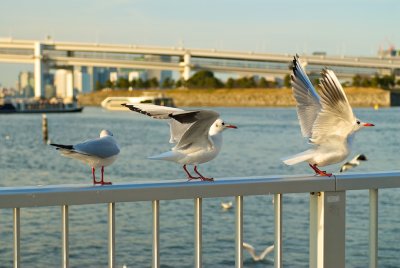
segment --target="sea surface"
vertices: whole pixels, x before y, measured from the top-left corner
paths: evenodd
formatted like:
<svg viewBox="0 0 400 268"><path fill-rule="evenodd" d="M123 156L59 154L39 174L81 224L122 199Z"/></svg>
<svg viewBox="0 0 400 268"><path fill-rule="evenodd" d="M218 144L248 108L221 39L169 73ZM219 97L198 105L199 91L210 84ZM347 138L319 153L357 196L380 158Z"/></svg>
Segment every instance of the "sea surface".
<svg viewBox="0 0 400 268"><path fill-rule="evenodd" d="M302 138L295 109L291 108L212 108L219 112L226 122L237 125L238 129L224 131L224 144L220 155L212 161L199 167L199 171L214 178L293 174L312 174L312 170L305 163L287 167L279 159L309 148L306 140ZM97 137L102 129L110 129L121 146L120 158L105 170L106 179L115 183L185 179L181 166L170 162L148 160L146 157L170 150L168 125L163 120L156 120L131 112L113 112L87 106L81 114L48 114L49 136L53 143L74 144L90 138ZM11 115L0 115L0 186L15 186L65 184L91 184L91 169L78 161L62 157L50 146L42 143L41 114L15 114ZM364 121L374 123L376 127L364 129L357 133L350 158L359 153L365 154L369 160L350 172L386 171L399 169L400 108L375 109L355 109L356 116ZM61 262L61 207L21 208L21 241L22 267L59 267ZM107 267L107 204L70 206L70 267ZM116 207L116 267L150 267L152 251L152 211L150 202L118 203ZM160 201L160 261L162 267L193 267L194 244L193 213L193 200ZM203 199L203 253L204 267L234 267L234 210L223 211L221 202L235 202L233 198ZM299 194L286 194L283 198L283 267L308 267L309 193ZM346 225L346 267L368 267L368 190L347 192ZM400 267L400 189L385 189L379 191L379 267ZM273 243L274 233L272 195L244 197L244 241L253 245L258 253ZM0 211L0 267L12 267L12 210L4 209ZM261 262L254 262L248 253L244 251L244 267L273 267L273 253ZM325 168L330 172L338 172L340 164Z"/></svg>

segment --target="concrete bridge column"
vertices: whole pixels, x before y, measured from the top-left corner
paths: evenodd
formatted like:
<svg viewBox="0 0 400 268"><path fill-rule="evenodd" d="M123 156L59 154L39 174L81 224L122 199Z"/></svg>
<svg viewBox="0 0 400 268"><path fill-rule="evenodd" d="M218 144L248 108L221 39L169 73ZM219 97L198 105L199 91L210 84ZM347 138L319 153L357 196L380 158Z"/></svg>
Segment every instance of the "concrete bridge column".
<svg viewBox="0 0 400 268"><path fill-rule="evenodd" d="M181 78L182 78L186 81L190 78L191 66L190 68L191 56L189 52L186 52L183 59L183 62L181 62L181 66L183 66L183 72L181 74Z"/></svg>
<svg viewBox="0 0 400 268"><path fill-rule="evenodd" d="M74 98L74 79L73 70L71 69L72 70L67 70L66 79L66 94L65 98L67 102L72 102Z"/></svg>
<svg viewBox="0 0 400 268"><path fill-rule="evenodd" d="M34 47L34 75L35 85L34 90L35 94L35 98L44 98L45 94L44 79L44 74L43 76L44 71L44 67L42 51L43 49L43 45L39 42L35 42Z"/></svg>

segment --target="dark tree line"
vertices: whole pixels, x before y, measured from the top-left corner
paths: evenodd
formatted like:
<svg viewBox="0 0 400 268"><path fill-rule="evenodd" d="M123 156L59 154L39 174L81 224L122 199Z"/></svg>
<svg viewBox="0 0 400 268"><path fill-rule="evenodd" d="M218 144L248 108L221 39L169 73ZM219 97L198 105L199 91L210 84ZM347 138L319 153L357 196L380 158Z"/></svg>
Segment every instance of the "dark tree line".
<svg viewBox="0 0 400 268"><path fill-rule="evenodd" d="M114 82L107 80L104 85L98 82L96 84L96 90L100 90L104 88L121 89L126 89L130 88L135 89L164 88L164 89L179 88L183 87L191 89L208 89L227 88L231 89L236 88L275 88L278 86L276 82L267 80L263 77L249 76L241 77L236 79L232 78L227 79L225 83L216 77L215 77L213 72L206 70L202 70L197 72L186 81L180 79L176 81L171 78L164 79L160 85L160 83L157 78L153 78L145 80L140 78L134 79L130 81L126 78L122 77ZM357 75L353 77L352 85L356 87L377 87L385 89L392 89L396 84L395 77L392 75L377 76L371 77ZM290 76L286 75L283 81L283 86L290 88L291 86ZM314 83L315 85L319 83L318 79L315 79ZM397 85L400 85L400 81L397 81Z"/></svg>
<svg viewBox="0 0 400 268"><path fill-rule="evenodd" d="M225 83L216 77L215 77L213 72L206 70L201 70L196 73L186 81L181 79L176 81L171 78L164 79L161 84L159 82L156 77L146 80L140 78L129 81L127 78L122 77L115 81L108 80L103 84L97 81L96 84L96 90L100 90L104 88L119 89L126 89L130 88L135 89L162 88L166 89L183 87L195 89L205 89L228 88L269 88L276 87L276 82L267 81L264 77L258 78L254 76L237 78L238 79L229 78Z"/></svg>

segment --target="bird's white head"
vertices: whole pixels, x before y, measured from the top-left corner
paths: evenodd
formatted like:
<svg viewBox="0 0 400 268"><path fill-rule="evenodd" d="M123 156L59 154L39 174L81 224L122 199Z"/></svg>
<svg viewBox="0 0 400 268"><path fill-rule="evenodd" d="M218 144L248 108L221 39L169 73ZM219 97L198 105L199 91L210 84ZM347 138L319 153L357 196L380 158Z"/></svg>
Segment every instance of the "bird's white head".
<svg viewBox="0 0 400 268"><path fill-rule="evenodd" d="M113 133L111 131L107 130L105 130L105 129L101 131L100 134L100 139L102 137L109 136L113 136Z"/></svg>
<svg viewBox="0 0 400 268"><path fill-rule="evenodd" d="M233 125L225 123L222 119L217 119L210 128L209 135L214 135L219 133L228 128L236 129L238 127Z"/></svg>
<svg viewBox="0 0 400 268"><path fill-rule="evenodd" d="M357 118L354 126L353 131L354 132L355 132L361 129L362 128L367 127L371 127L375 125L371 123L362 122L362 121L358 119Z"/></svg>

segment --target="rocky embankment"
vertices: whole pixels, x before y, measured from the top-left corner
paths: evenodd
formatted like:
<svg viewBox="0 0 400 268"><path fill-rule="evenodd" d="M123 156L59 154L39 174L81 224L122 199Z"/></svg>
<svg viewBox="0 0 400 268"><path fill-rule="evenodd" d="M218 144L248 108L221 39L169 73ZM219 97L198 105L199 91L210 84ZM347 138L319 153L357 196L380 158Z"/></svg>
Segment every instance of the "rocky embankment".
<svg viewBox="0 0 400 268"><path fill-rule="evenodd" d="M147 94L151 92L160 93L167 97L172 97L176 106L181 106L185 107L196 106L196 107L205 106L236 107L286 107L295 106L295 102L290 89L217 89L213 90L201 89L175 89L173 90L139 90L129 91L125 90L103 91L82 95L79 98L79 103L84 106L96 106L100 105L101 101L107 97L112 96L140 96L144 93ZM345 90L350 103L355 107L369 107L377 105L384 107L390 106L390 92L385 90L373 88L346 88Z"/></svg>

